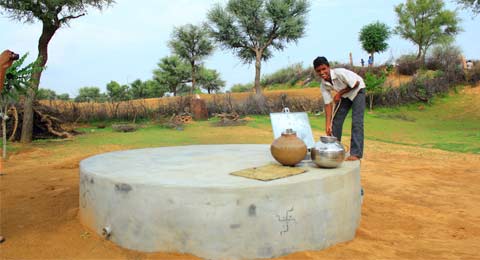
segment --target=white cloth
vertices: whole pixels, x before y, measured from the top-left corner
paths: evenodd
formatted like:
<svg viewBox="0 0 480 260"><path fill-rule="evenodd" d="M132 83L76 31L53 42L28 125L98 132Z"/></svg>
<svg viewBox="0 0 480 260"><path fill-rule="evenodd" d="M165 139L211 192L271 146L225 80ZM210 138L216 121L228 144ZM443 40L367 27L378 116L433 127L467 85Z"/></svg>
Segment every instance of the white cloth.
<svg viewBox="0 0 480 260"><path fill-rule="evenodd" d="M358 80L359 86L354 90L353 90L346 93L341 97L348 98L353 101L357 94L360 89L366 88L364 81L359 75L352 71L342 68L336 68L334 69L330 69L330 74L333 85L329 82L321 79L321 84L320 88L323 96L324 104L328 104L332 102L333 98L330 92L332 90L338 92L346 88L353 88Z"/></svg>

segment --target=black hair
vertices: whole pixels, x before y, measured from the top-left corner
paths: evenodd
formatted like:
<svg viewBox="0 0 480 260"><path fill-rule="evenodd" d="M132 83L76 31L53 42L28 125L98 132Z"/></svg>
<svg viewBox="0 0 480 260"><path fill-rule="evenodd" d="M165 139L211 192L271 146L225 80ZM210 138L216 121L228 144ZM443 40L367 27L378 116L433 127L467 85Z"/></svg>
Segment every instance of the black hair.
<svg viewBox="0 0 480 260"><path fill-rule="evenodd" d="M328 60L323 56L319 57L317 57L313 62L313 67L315 68L321 65L325 65L330 66Z"/></svg>

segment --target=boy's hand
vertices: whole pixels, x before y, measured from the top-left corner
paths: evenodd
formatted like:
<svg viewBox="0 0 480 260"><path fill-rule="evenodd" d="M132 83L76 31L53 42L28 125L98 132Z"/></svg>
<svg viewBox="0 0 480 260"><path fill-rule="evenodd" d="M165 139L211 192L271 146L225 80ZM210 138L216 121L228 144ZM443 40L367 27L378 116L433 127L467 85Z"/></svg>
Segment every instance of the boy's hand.
<svg viewBox="0 0 480 260"><path fill-rule="evenodd" d="M328 124L327 128L326 129L326 134L327 136L331 136L332 134L332 124Z"/></svg>

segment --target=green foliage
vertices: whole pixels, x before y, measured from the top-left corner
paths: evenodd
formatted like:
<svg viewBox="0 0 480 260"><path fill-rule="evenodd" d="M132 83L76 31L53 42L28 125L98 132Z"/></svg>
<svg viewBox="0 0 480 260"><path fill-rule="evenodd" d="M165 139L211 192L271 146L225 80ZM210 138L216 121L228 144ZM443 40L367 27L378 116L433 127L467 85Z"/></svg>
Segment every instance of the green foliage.
<svg viewBox="0 0 480 260"><path fill-rule="evenodd" d="M56 92L53 90L49 89L39 88L37 91L36 96L37 100L55 100L57 96Z"/></svg>
<svg viewBox="0 0 480 260"><path fill-rule="evenodd" d="M385 51L388 47L387 41L391 34L390 28L385 24L378 21L377 22L369 24L363 27L362 28L359 35L359 40L362 44L362 48L373 57L374 53L379 53Z"/></svg>
<svg viewBox="0 0 480 260"><path fill-rule="evenodd" d="M471 9L474 14L479 14L480 12L480 1L476 0L456 0L457 3L461 5L462 5L463 8L467 9Z"/></svg>
<svg viewBox="0 0 480 260"><path fill-rule="evenodd" d="M58 94L57 97L58 100L62 100L66 101L70 100L69 94L68 93L64 93L62 94Z"/></svg>
<svg viewBox="0 0 480 260"><path fill-rule="evenodd" d="M436 44L452 42L454 38L461 30L459 24L460 20L455 11L444 10L444 2L441 0L407 0L406 3L399 4L395 8L398 18L398 24L395 28L395 32L402 37L411 41L418 46L417 60L418 59L425 63L425 56L429 47Z"/></svg>
<svg viewBox="0 0 480 260"><path fill-rule="evenodd" d="M462 52L460 48L451 44L442 44L435 46L432 50L428 55L426 59L426 68L430 70L442 70L446 72L451 71L460 66L462 66Z"/></svg>
<svg viewBox="0 0 480 260"><path fill-rule="evenodd" d="M386 75L387 74L383 73L379 76L376 75L370 72L366 72L364 79L365 84L366 86L367 94L369 98L369 104L370 110L373 110L373 102L374 94L376 94L382 91L383 89L383 85L386 79Z"/></svg>
<svg viewBox="0 0 480 260"><path fill-rule="evenodd" d="M49 23L59 23L59 25L68 23L69 20L74 19L85 14L90 7L101 9L106 5L107 6L115 2L112 0L38 0L34 1L30 0L0 0L0 6L4 8L11 18L17 20L27 22L34 22L35 19Z"/></svg>
<svg viewBox="0 0 480 260"><path fill-rule="evenodd" d="M26 53L18 60L12 63L12 64L6 71L4 86L2 90L1 96L3 97L5 96L18 97L18 94L24 94L32 79L31 78L32 73L41 71L43 69L36 63L38 62L33 62L29 64L24 66L25 59L30 55Z"/></svg>
<svg viewBox="0 0 480 260"><path fill-rule="evenodd" d="M196 75L197 66L200 61L204 58L208 56L213 52L214 48L212 41L208 38L209 31L206 25L196 26L191 24L187 24L187 25L180 27L175 28L172 35L172 39L170 40L169 45L175 54L189 63L191 67L192 89L195 89Z"/></svg>
<svg viewBox="0 0 480 260"><path fill-rule="evenodd" d="M129 86L127 85L120 85L118 82L114 81L110 81L106 86L107 91L107 95L111 101L115 102L118 101L124 101L130 99L129 90Z"/></svg>
<svg viewBox="0 0 480 260"><path fill-rule="evenodd" d="M215 70L202 67L199 71L199 78L198 82L201 86L203 89L207 90L208 94L212 93L213 92L219 92L225 85L225 81L224 81L220 78L220 74Z"/></svg>
<svg viewBox="0 0 480 260"><path fill-rule="evenodd" d="M100 101L101 99L100 89L97 87L83 87L79 89L79 94L74 98L75 102L93 102Z"/></svg>
<svg viewBox="0 0 480 260"><path fill-rule="evenodd" d="M175 97L179 91L180 92L187 90L186 83L192 82L191 81L190 65L185 62L178 56L175 55L162 58L158 64L158 69L154 70L154 79L158 84L162 86L166 86L170 92L172 92Z"/></svg>
<svg viewBox="0 0 480 260"><path fill-rule="evenodd" d="M384 73L381 74L383 75L378 76L372 73L368 72L366 72L364 80L366 87L367 92L374 93L378 92L382 90L382 87L385 82L386 78L386 74Z"/></svg>
<svg viewBox="0 0 480 260"><path fill-rule="evenodd" d="M253 84L236 84L231 87L230 91L235 93L236 92L251 92L253 88Z"/></svg>
<svg viewBox="0 0 480 260"><path fill-rule="evenodd" d="M305 0L229 0L224 8L218 4L208 12L208 18L212 36L223 48L232 50L243 62L248 63L255 61L255 88L257 93L261 93L260 81L261 65L261 61L272 57L272 50L283 50L289 42L295 42L304 35L307 22L307 14L309 10L309 3Z"/></svg>

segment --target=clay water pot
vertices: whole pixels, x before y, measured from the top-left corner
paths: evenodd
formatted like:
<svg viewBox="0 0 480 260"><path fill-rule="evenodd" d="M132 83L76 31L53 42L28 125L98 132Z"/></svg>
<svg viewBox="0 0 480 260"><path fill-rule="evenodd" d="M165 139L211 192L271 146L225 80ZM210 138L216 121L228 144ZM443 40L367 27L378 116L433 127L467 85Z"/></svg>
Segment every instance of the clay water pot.
<svg viewBox="0 0 480 260"><path fill-rule="evenodd" d="M335 168L340 166L343 162L345 158L345 150L343 146L336 137L332 136L321 136L319 142L315 143L314 147L311 150L311 158L314 163L318 166L324 168Z"/></svg>
<svg viewBox="0 0 480 260"><path fill-rule="evenodd" d="M305 144L301 139L297 137L296 133L292 129L288 129L284 132L283 132L279 138L275 139L270 148L272 156L280 163L285 166L294 166L298 163L304 159L307 153L307 148Z"/></svg>

